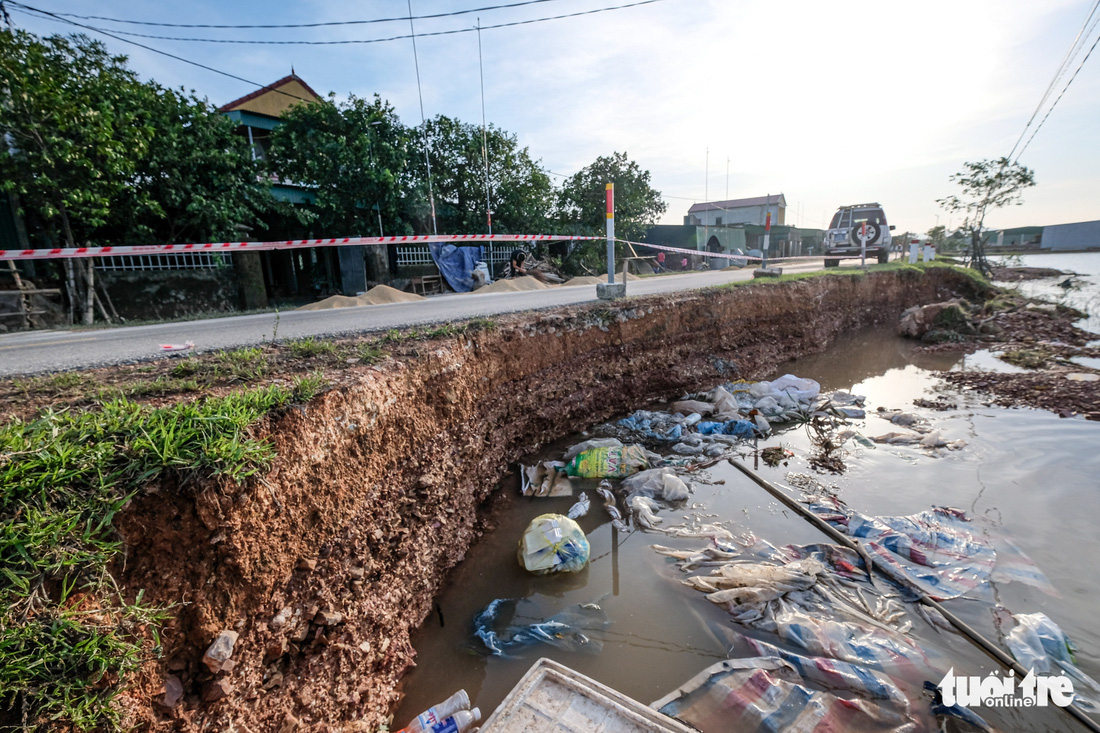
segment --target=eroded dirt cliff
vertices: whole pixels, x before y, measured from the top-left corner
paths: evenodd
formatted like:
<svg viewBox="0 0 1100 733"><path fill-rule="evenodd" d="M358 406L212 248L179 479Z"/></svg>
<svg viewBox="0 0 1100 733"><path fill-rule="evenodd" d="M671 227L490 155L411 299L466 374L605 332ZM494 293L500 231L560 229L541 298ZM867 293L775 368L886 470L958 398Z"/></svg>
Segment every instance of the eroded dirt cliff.
<svg viewBox="0 0 1100 733"><path fill-rule="evenodd" d="M190 486L159 485L137 498L118 522L128 550L117 572L131 595L144 588L148 600L173 606L174 617L163 631L163 658L148 662L121 700L131 722L145 729L268 731L376 730L396 704L395 683L414 660L409 635L429 613L436 589L482 531L500 481L518 459L564 434L652 401L733 378L762 378L793 357L825 348L841 331L892 321L908 306L953 297L976 298L980 286L964 274L938 268L824 277L639 299L513 316L498 320L494 328L418 344L415 354L349 370L308 404L272 418L262 427L279 452L273 471L240 487L205 482ZM228 668L214 676L201 662L204 651L222 629L239 633ZM167 681L170 699L178 681L183 695L173 706L163 705Z"/></svg>

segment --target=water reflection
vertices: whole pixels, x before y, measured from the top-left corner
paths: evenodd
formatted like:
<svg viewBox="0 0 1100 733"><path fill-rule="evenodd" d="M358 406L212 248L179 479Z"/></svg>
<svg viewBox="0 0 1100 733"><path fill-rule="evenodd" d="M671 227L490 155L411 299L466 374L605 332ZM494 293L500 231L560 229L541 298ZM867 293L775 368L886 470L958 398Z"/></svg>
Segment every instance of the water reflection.
<svg viewBox="0 0 1100 733"><path fill-rule="evenodd" d="M868 378L885 374L892 369L903 369L910 365L928 371L949 370L963 357L962 352L927 352L920 350L920 342L898 337L893 326L881 326L842 335L825 351L797 359L799 376L811 376L821 384L823 390L848 389ZM781 365L771 378L790 372L789 365Z"/></svg>
<svg viewBox="0 0 1100 733"><path fill-rule="evenodd" d="M868 417L852 426L867 437L896 429L874 411L879 407L920 411L947 440L967 440L965 450L932 454L917 447L846 444L848 471L834 480L841 498L864 514L894 515L915 513L935 505L950 505L987 518L1031 557L1058 591L1055 597L1015 583L990 587L984 603L957 600L950 608L991 638L996 638L989 610L994 601L1018 612L1044 611L1055 620L1078 646L1078 663L1087 674L1100 678L1100 629L1093 608L1100 595L1100 574L1081 564L1100 554L1100 537L1093 522L1100 513L1100 452L1096 451L1100 424L1056 417L1044 411L985 407L974 395L945 386L933 372L959 366L1007 368L990 354L922 353L887 327L845 335L825 352L784 364L775 375L790 373L819 380L824 389L846 389L868 396ZM615 533L598 500L579 522L592 544L591 562L585 574L538 577L523 572L516 559L517 542L529 520L541 513L567 511L574 498L534 499L519 497L516 483L505 483L500 525L472 548L438 599L448 624L441 629L434 614L414 639L419 665L402 683L407 697L396 717L399 724L462 686L485 712L496 706L533 662L546 655L644 702L656 700L729 652L731 622L726 612L680 584L681 573L650 549L651 543L696 550L702 541L635 532ZM595 656L536 646L508 658L470 653L470 620L494 598L526 598L539 618L548 618L573 605L598 602L612 623L600 636L603 652ZM716 514L735 535L749 532L776 545L822 541L817 530L781 506L726 463L706 471L707 483L697 483L692 502L702 506L696 511ZM939 646L952 657L957 673L982 674L991 667L986 657L955 636L929 631L922 643ZM811 447L805 431L796 428L760 444L785 446L796 453L787 466L759 469L770 482L784 483L787 471L809 472L806 459ZM1074 730L1056 713L1008 711L997 722L1005 729ZM939 412L914 408L913 400L935 396L956 408ZM559 458L565 447L583 438L572 435L530 460ZM683 520L690 512L669 513L668 522Z"/></svg>

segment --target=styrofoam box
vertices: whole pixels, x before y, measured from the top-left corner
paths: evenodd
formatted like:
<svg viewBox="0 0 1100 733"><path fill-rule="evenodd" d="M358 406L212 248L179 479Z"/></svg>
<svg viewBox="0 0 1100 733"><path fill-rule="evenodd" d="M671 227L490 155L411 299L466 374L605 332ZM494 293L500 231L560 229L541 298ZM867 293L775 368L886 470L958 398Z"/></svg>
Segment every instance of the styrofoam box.
<svg viewBox="0 0 1100 733"><path fill-rule="evenodd" d="M582 674L549 659L542 658L532 666L480 729L482 733L604 733L666 732L677 733L690 733L693 729Z"/></svg>

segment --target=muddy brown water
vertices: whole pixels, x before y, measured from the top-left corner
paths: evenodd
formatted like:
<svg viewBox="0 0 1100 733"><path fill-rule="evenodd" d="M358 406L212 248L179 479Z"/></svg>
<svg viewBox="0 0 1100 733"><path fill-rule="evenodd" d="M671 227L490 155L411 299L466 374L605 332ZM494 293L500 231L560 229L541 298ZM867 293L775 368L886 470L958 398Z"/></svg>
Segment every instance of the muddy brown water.
<svg viewBox="0 0 1100 733"><path fill-rule="evenodd" d="M1032 558L1058 592L1053 596L1020 583L994 584L975 600L952 600L946 605L989 638L998 639L989 611L996 603L1021 614L1042 611L1059 624L1076 645L1079 667L1100 680L1100 628L1095 609L1100 596L1100 450L1100 423L1060 418L1046 411L986 407L980 395L945 386L935 372L950 369L1010 369L988 354L923 354L887 329L873 329L843 337L826 352L790 362L773 376L789 373L818 380L824 390L845 389L867 396L868 417L853 426L867 437L891 431L891 424L873 414L877 407L907 409L928 418L947 440L965 439L965 449L933 456L910 447L848 445L846 474L816 477L837 486L840 498L864 514L910 514L935 506L953 506L987 519ZM673 564L650 548L654 544L690 549L703 547L704 541L643 532L615 533L593 490L596 482L582 482L593 501L590 513L578 521L591 543L591 563L579 574L539 577L525 573L516 560L516 544L526 524L539 513L566 513L574 498L534 499L520 497L518 477L501 483L505 509L495 530L473 545L437 599L437 608L414 637L418 665L402 680L404 699L395 716L397 726L462 687L487 716L529 667L541 656L551 657L646 704L666 694L729 653L732 625L727 613L677 581L682 576ZM704 471L686 510L661 512L667 523L694 514L713 515L735 534L748 532L775 545L823 541L822 535L724 462ZM588 634L603 645L598 653L570 652L541 644L507 652L507 656L487 656L483 645L472 636L472 618L496 598L526 599L519 607L525 623L542 620L577 604L598 603L612 622L607 630ZM953 665L957 674L984 674L998 668L963 638L916 622L912 633ZM1080 726L1057 710L982 710L977 711L994 724L1010 730L1081 730ZM1085 285L1069 295L1087 307L1100 295L1100 254L1027 258L1025 263L1093 273ZM811 473L806 460L811 444L804 428L769 437L760 447L783 445L796 454L785 467L756 466L759 474L782 485L789 471ZM560 458L565 447L585 438L579 434L567 437L527 461ZM913 407L916 398L944 400L957 406L944 412ZM1043 281L1025 287L1059 296L1054 283Z"/></svg>

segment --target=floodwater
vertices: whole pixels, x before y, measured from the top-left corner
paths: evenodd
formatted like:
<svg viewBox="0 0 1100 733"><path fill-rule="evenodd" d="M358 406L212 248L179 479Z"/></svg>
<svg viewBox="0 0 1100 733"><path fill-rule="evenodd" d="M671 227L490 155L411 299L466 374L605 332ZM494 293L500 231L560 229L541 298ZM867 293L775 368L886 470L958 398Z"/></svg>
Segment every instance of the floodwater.
<svg viewBox="0 0 1100 733"><path fill-rule="evenodd" d="M865 514L900 515L948 505L987 519L1035 562L1055 589L1054 595L1020 583L994 584L976 600L957 599L944 604L988 638L998 640L990 610L997 603L1016 613L1043 612L1060 625L1076 646L1079 668L1100 680L1100 626L1095 609L1100 598L1100 531L1100 423L1059 417L1045 411L988 407L979 395L945 385L935 372L955 368L1013 370L990 355L923 354L888 330L878 329L849 334L822 353L790 362L776 371L816 379L824 390L845 389L867 397L867 418L852 425L867 437L889 432L894 426L873 414L877 408L898 408L924 415L947 440L966 440L963 450L930 455L911 447L846 443L846 472L840 476L816 475L853 509ZM472 547L437 599L438 607L414 638L418 664L401 683L406 698L395 716L397 726L462 687L487 716L539 657L551 657L646 704L669 693L708 666L729 656L735 626L725 611L678 581L683 575L650 545L699 550L706 542L643 532L616 533L593 490L596 482L585 482L593 508L578 522L591 542L591 564L581 573L536 578L522 569L516 559L516 546L526 524L539 513L566 513L574 498L521 498L517 477L501 484L508 505L497 528ZM826 538L724 461L698 474L690 510L662 511L666 525L693 514L712 515L734 534L750 533L775 545L818 542ZM607 630L588 633L601 647L597 653L568 651L542 645L510 650L507 656L486 656L484 646L472 636L472 618L496 598L524 599L516 621L532 623L579 604L598 603L611 621ZM1052 280L1023 284L1025 288L1090 308L1089 326L1100 335L1100 253L1026 257L1026 265L1056 267L1089 274L1080 286L1068 292ZM961 674L983 675L999 668L961 637L917 622L913 631L925 649L936 650ZM980 709L986 719L1005 730L1079 730L1081 726L1056 709ZM786 466L770 467L747 460L767 480L784 486L789 471L814 474L806 462L811 446L806 429L797 429L761 440L759 447L782 445L795 453ZM578 433L526 460L560 459L565 447L585 438ZM913 407L917 397L955 404L945 412Z"/></svg>

